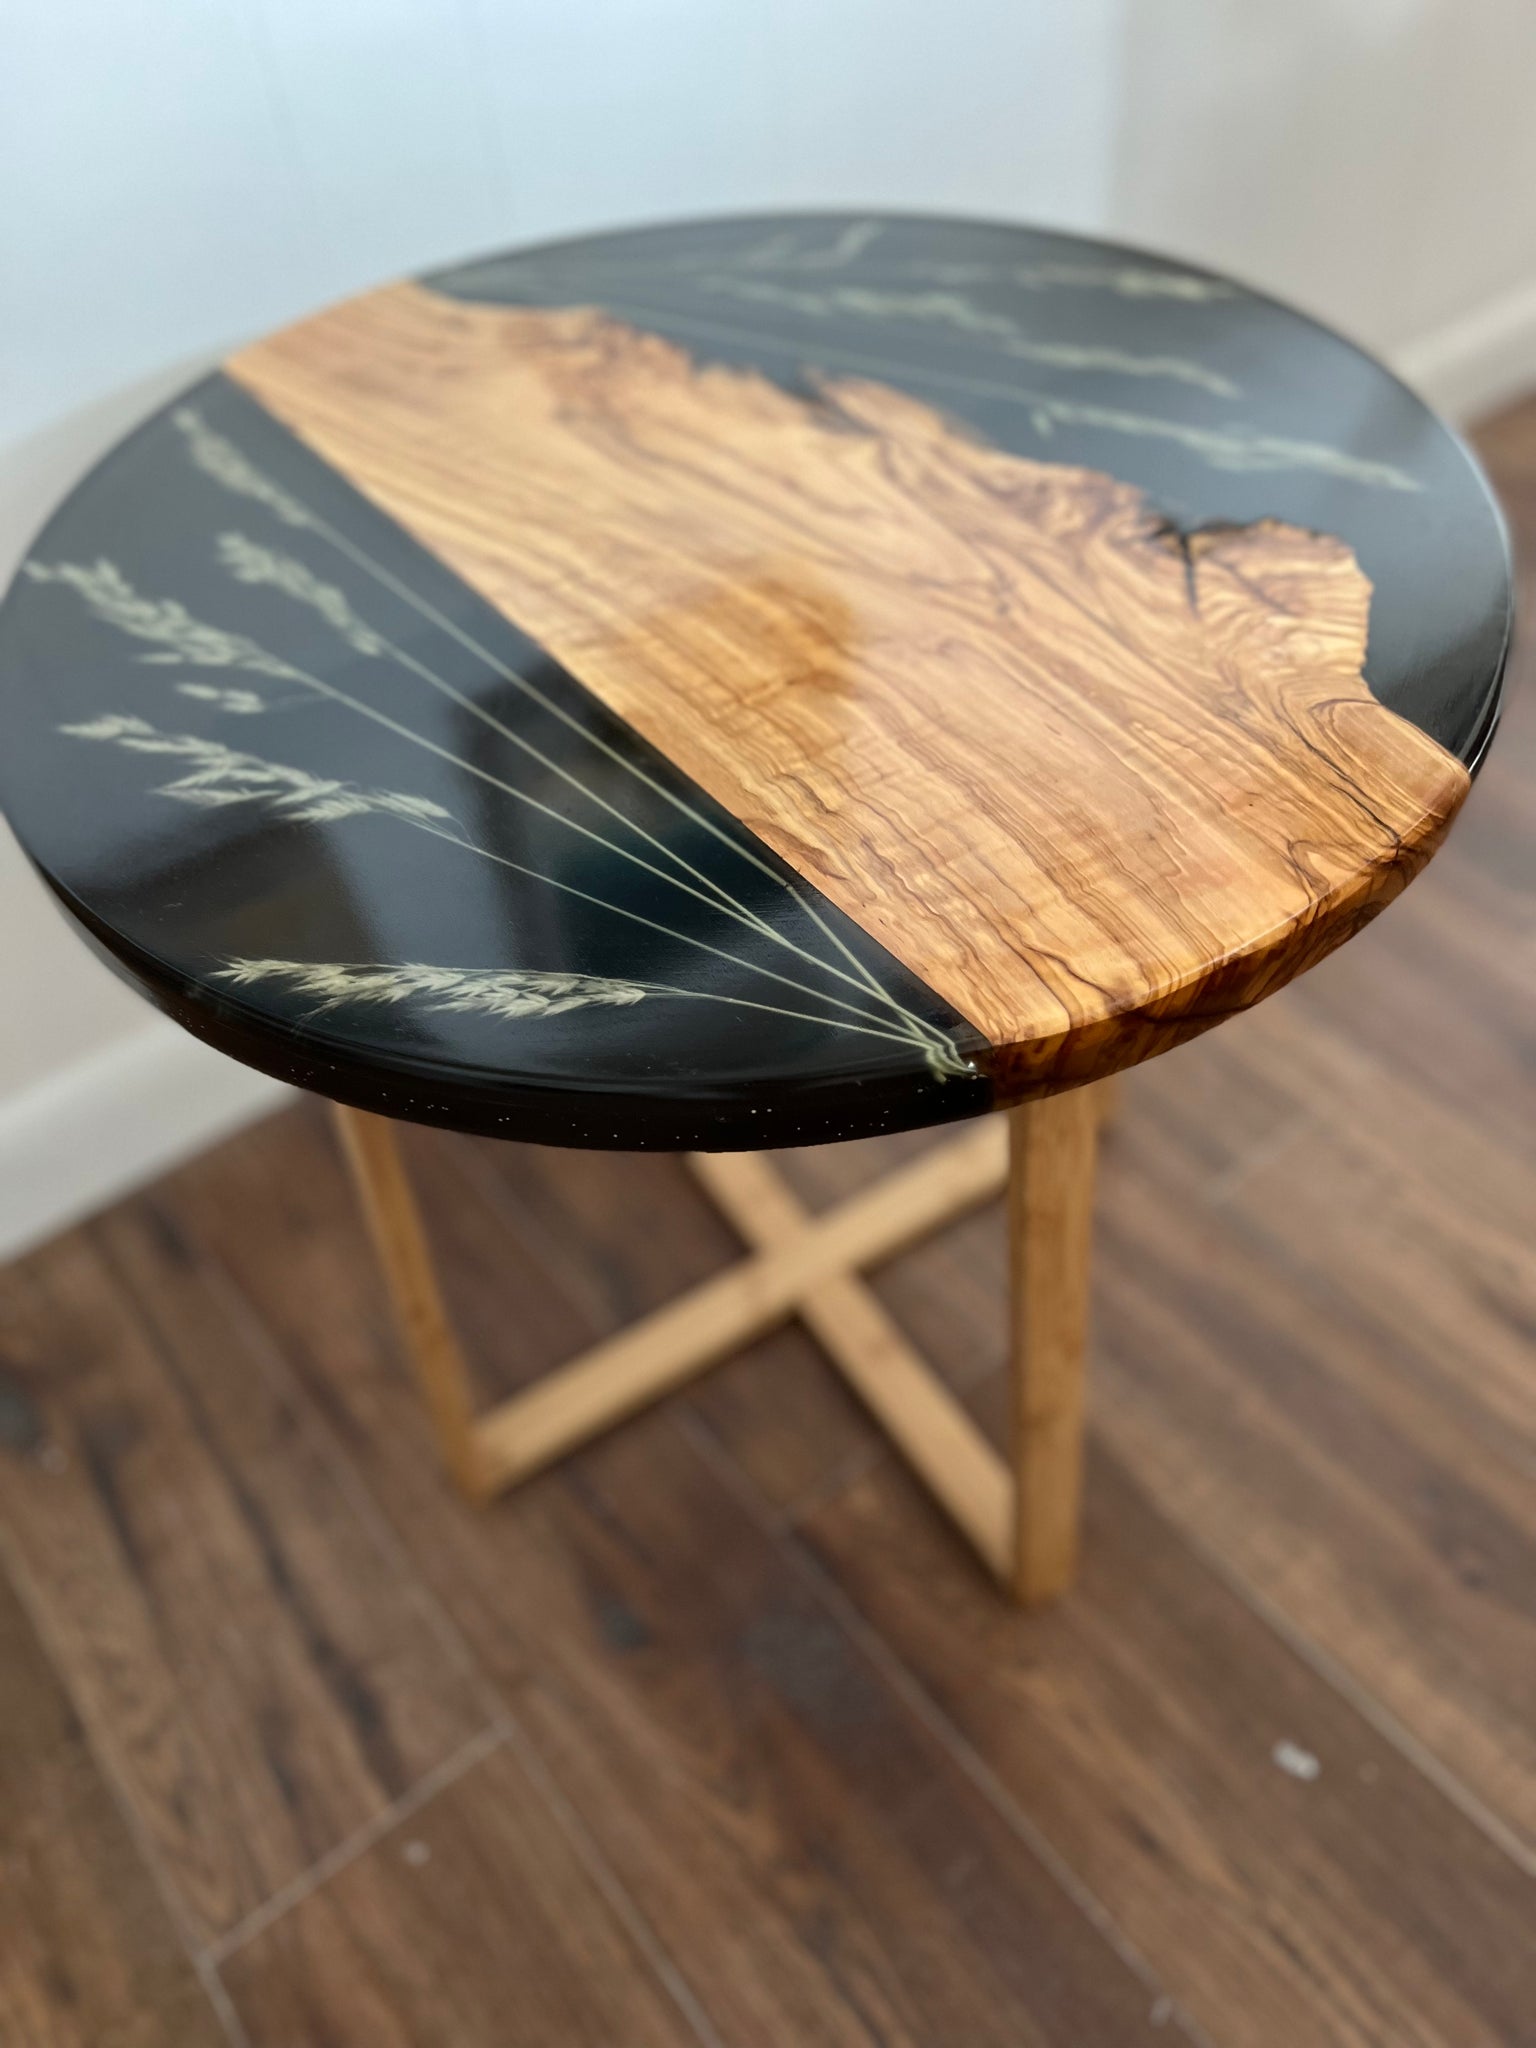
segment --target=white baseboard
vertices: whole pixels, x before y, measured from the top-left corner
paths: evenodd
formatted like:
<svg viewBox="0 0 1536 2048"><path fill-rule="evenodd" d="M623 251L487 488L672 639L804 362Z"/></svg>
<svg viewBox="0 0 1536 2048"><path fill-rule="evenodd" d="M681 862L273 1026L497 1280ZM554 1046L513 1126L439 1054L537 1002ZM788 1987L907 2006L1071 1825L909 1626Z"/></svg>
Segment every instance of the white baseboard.
<svg viewBox="0 0 1536 2048"><path fill-rule="evenodd" d="M213 1051L166 1021L151 1016L144 1028L55 1073L0 1106L0 1259L10 1258L97 1210L292 1097L286 1087Z"/></svg>
<svg viewBox="0 0 1536 2048"><path fill-rule="evenodd" d="M1444 415L1462 426L1536 388L1536 281L1530 281L1394 352L1394 366L1402 377Z"/></svg>

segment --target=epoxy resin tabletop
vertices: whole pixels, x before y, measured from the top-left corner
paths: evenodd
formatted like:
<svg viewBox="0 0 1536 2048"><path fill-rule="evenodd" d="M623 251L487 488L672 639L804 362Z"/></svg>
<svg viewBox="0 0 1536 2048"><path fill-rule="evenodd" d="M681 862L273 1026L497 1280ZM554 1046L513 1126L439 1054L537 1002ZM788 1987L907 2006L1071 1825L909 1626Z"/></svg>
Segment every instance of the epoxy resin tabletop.
<svg viewBox="0 0 1536 2048"><path fill-rule="evenodd" d="M0 612L0 799L32 859L95 945L152 999L212 1044L271 1072L382 1112L552 1143L728 1147L854 1136L968 1115L1141 1060L1269 993L1360 927L1431 855L1495 723L1509 617L1509 566L1496 511L1465 448L1394 378L1336 336L1236 284L1120 248L1001 226L908 218L822 216L702 222L523 251L362 296L242 351L103 460L39 535Z"/></svg>

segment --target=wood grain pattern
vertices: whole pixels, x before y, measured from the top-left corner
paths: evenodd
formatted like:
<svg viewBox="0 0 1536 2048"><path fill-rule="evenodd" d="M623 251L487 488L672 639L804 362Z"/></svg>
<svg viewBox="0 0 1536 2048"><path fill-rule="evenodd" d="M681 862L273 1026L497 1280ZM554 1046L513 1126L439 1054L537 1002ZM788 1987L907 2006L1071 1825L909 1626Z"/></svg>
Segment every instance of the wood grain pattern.
<svg viewBox="0 0 1536 2048"><path fill-rule="evenodd" d="M332 1104L333 1119L394 1308L403 1344L415 1371L446 1469L462 1494L472 1502L486 1498L488 1491L474 1432L474 1421L464 1360L442 1302L425 1231L389 1120L339 1104Z"/></svg>
<svg viewBox="0 0 1536 2048"><path fill-rule="evenodd" d="M1023 1811L1108 1905L1165 1992L1180 1996L1208 2038L1253 2048L1294 2040L1304 2048L1504 2048L1521 2039L1529 1881L1209 1570L1112 1464L1091 1467L1085 1575L1071 1602L1023 1619L1000 1604L963 1545L900 1470L822 1469L834 1498L807 1522L818 1553ZM341 1177L308 1119L242 1139L239 1159L202 1161L180 1179L176 1213L237 1271L319 1397L338 1408L374 1488L531 1727L727 2039L755 2041L792 2026L814 2041L866 2037L832 2004L821 1972L846 1968L855 1921L864 1970L888 1985L885 1943L912 1939L938 1965L951 1937L923 1935L866 1862L858 1792L838 1829L839 1861L804 1863L790 1785L826 1814L836 1795L759 1720L762 1640L746 1617L801 1612L793 1580L767 1570L722 1490L697 1477L660 1414L607 1440L483 1518L455 1514L437 1482L409 1380L393 1370L360 1233L347 1214ZM517 1378L566 1353L584 1327L467 1175L454 1175L452 1142L426 1132L412 1162L442 1228L450 1291L476 1357ZM664 1196L667 1162L640 1161L610 1190L598 1162L516 1150L504 1156L541 1205L542 1170L587 1180L595 1241L628 1244L608 1312L622 1317L647 1301L646 1246L655 1245L669 1287L728 1250L704 1209ZM966 1302L954 1277L919 1334L954 1379L1003 1324L998 1268ZM865 1693L846 1691L841 1650L796 1655L847 1732L849 1756L892 1755ZM778 1357L761 1352L735 1399L738 1448L754 1414L770 1439L779 1402ZM842 1394L829 1380L830 1428L801 1400L809 1447L843 1457ZM1321 1755L1324 1776L1308 1787L1275 1768L1270 1748L1286 1737ZM856 1781L902 1811L915 1759ZM916 1798L923 1811L954 1799L947 1776ZM817 1927L809 1964L791 1928ZM255 1211L273 1228L253 1235L243 1221ZM669 1231L650 1226L665 1199Z"/></svg>
<svg viewBox="0 0 1536 2048"><path fill-rule="evenodd" d="M566 2048L696 2048L697 2035L662 1989L646 1957L637 1951L517 1760L505 1748L483 1761L240 1951L227 1966L227 1985L253 2048Z"/></svg>
<svg viewBox="0 0 1536 2048"><path fill-rule="evenodd" d="M60 1683L13 1590L0 1575L0 2040L17 2048L222 2048L226 2038L188 1960L148 1867L142 1862Z"/></svg>
<svg viewBox="0 0 1536 2048"><path fill-rule="evenodd" d="M1089 1469L1083 1576L1072 1598L1021 1625L976 1578L954 1571L951 1548L893 1475L875 1473L817 1512L807 1527L819 1556L990 1769L1077 1870L1207 2036L1229 2048L1506 2048L1529 2037L1531 1881L1209 1571L1201 1568L1122 1471L1101 1455ZM1304 1784L1275 1765L1273 1748L1286 1740L1320 1759L1320 1776Z"/></svg>
<svg viewBox="0 0 1536 2048"><path fill-rule="evenodd" d="M807 400L743 370L698 367L682 349L593 312L471 307L401 285L352 302L242 352L228 367L239 382L559 659L985 1033L1004 1098L1137 1060L1261 997L1330 950L1401 888L1433 849L1468 786L1465 770L1434 742L1376 702L1361 678L1370 587L1343 544L1271 523L1177 536L1129 486L988 449L894 388L844 377Z"/></svg>
<svg viewBox="0 0 1536 2048"><path fill-rule="evenodd" d="M1536 1117L1536 1087L1518 1059L1530 1012L1530 959L1516 941L1529 915L1529 889L1510 892L1505 923L1477 914L1467 848L1512 858L1501 828L1478 823L1507 784L1521 729L1536 734L1536 698L1512 709L1516 746L1490 764L1457 845L1404 910L1277 1003L1130 1080L1123 1120L1107 1140L1094 1306L1093 1427L1185 1536L1239 1576L1263 1605L1371 1698L1536 1856L1536 1507L1529 1484L1536 1406L1530 1330L1536 1301L1536 1174L1526 1136ZM953 1384L987 1383L990 1415L1006 1427L1002 1222L995 1207L895 1265L876 1285L904 1328ZM730 1453L791 1508L860 1466L842 1402L795 1381L799 1457L782 1454L769 1361L747 1361L701 1404ZM852 1182L862 1148L828 1148L792 1163L797 1181L833 1197ZM1439 941L1463 905L1478 940L1448 977ZM1536 837L1517 858L1536 874Z"/></svg>
<svg viewBox="0 0 1536 2048"><path fill-rule="evenodd" d="M1467 982L1446 975L1436 935L1471 894L1464 850L1478 844L1484 787L1496 798L1512 756L1492 762L1457 847L1404 911L1277 1003L1128 1081L1124 1118L1106 1141L1094 1307L1093 1428L1191 1542L1236 1574L1265 1608L1376 1702L1536 1857L1536 1505L1529 1485L1536 1401L1530 1330L1536 1301L1536 1175L1525 1136L1536 1116L1536 1087L1517 1061L1531 1008L1516 934L1529 915L1529 895L1510 893L1507 924L1474 923L1485 948L1466 952ZM1003 1222L995 1206L900 1261L874 1283L901 1325L952 1384L984 1391L999 1433L1007 1426ZM713 1430L759 1485L791 1510L862 1467L844 1404L801 1369L792 1382L798 1455L781 1448L778 1360L752 1359L698 1397ZM796 1182L832 1199L855 1183L865 1148L826 1148L790 1162ZM1510 714L1536 734L1536 697ZM1452 1064L1411 1078L1437 1052ZM1536 873L1536 837L1520 858Z"/></svg>
<svg viewBox="0 0 1536 2048"><path fill-rule="evenodd" d="M169 1227L130 1210L40 1252L7 1276L4 1357L13 1386L31 1403L54 1459L6 1459L0 1519L51 1618L50 1643L93 1726L102 1729L107 1761L178 1895L187 1921L204 1939L224 1933L450 1756L484 1725L484 1709L342 1483L334 1454L307 1409L287 1397Z"/></svg>
<svg viewBox="0 0 1536 2048"><path fill-rule="evenodd" d="M1161 1115L1128 1118L1104 1221L1097 1295L1099 1428L1172 1520L1388 1710L1536 1858L1536 1501L1531 1482L1536 1389L1530 1333L1536 1290L1536 1175L1529 1158L1480 1137L1415 1090L1330 1053L1329 1035L1279 1006L1239 1028L1222 1048L1234 1082L1260 1070L1301 1083L1289 1123L1240 1180L1207 1175L1177 1134L1205 1093L1199 1076L1170 1071L1144 1092Z"/></svg>
<svg viewBox="0 0 1536 2048"><path fill-rule="evenodd" d="M229 1261L308 1384L343 1421L363 1472L633 1899L731 2048L868 2048L873 2039L904 2048L962 2039L981 2048L1042 2048L1061 2041L1144 2044L1155 1990L1127 1967L1014 1830L854 1646L743 1503L699 1460L664 1413L643 1418L483 1515L467 1515L440 1485L409 1379L394 1365L360 1231L350 1216L338 1163L307 1120L252 1134L235 1178L206 1161L174 1192L176 1215L204 1247ZM444 1222L450 1296L474 1358L500 1362L513 1379L537 1373L594 1334L461 1178L453 1201L446 1171L422 1189ZM272 1228L252 1233L240 1221L255 1201Z"/></svg>
<svg viewBox="0 0 1536 2048"><path fill-rule="evenodd" d="M1011 1373L1010 1460L1015 1476L1012 1579L1016 1596L1026 1605L1037 1605L1064 1592L1075 1576L1078 1553L1095 1153L1101 1109L1093 1091L1080 1089L1020 1107L1010 1114L1009 1240Z"/></svg>
<svg viewBox="0 0 1536 2048"><path fill-rule="evenodd" d="M0 1505L48 1567L30 1588L43 1638L103 1736L93 1763L13 1606L0 1599L0 2036L52 2048L213 2048L98 1775L206 1701L176 1702L121 1574L84 1612L112 1626L117 1683L90 1690L73 1633L100 1549L77 1473L50 1471L50 1422L114 1443L138 1539L157 1531L155 1588L167 1629L185 1612L164 1532L223 1528L207 1503L242 1476L307 1559L335 1553L314 1504L334 1497L300 1449L301 1502L277 1488L269 1444L312 1446L315 1406L463 1621L729 2046L1210 2041L1247 2048L1526 2048L1536 1996L1530 1883L1508 1839L1536 1820L1532 1324L1536 1324L1536 1080L1529 1053L1536 887L1536 695L1521 686L1452 849L1404 909L1276 1004L1134 1077L1103 1149L1088 1570L1074 1600L1043 1616L1008 1614L802 1332L779 1332L682 1397L687 1441L659 1414L485 1519L446 1497L323 1117L306 1110L242 1135L120 1211L145 1228L143 1261L101 1268L95 1230L0 1277ZM522 2014L589 2016L568 1983L572 1954L634 1986L611 1927L513 1781L479 1768L224 1962L255 2047L442 2038L439 2000L471 2042L511 2034ZM407 1131L404 1142L443 1245L481 1399L492 1399L724 1264L737 1248L679 1159L540 1151ZM885 1308L1000 1431L1006 1417L1005 1238L998 1204L873 1276ZM145 1295L192 1383L207 1375L225 1476L159 1444L152 1487L109 1424L145 1415ZM1035 1830L1149 1972L1121 2020L1121 1963L1025 1876L1017 1829ZM915 1136L782 1159L803 1200L824 1206L933 1140ZM283 1429L250 1426L251 1312L296 1367ZM552 1858L564 1924L531 1960L517 1944L530 1845ZM266 1766L238 1739L222 1749L227 1803L272 1840ZM354 1599L399 1609L401 1559L387 1547L346 1550ZM1536 533L1536 405L1487 448L1526 451L1503 481ZM862 1613L872 1666L848 1662L859 1629L835 1594L808 1604L795 1524ZM1319 1758L1310 1784L1275 1768L1269 1745L1287 1737ZM246 1853L237 1831L203 1831L213 1868ZM649 2043L649 2007L638 1992L626 2020ZM67 1496L56 1523L35 1507L44 1489Z"/></svg>

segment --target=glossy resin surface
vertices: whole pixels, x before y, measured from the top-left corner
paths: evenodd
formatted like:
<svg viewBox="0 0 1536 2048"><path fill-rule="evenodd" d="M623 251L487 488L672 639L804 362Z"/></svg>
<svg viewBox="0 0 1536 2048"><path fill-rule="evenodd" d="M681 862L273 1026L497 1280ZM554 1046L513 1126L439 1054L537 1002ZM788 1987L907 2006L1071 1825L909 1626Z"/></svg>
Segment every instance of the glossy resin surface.
<svg viewBox="0 0 1536 2048"><path fill-rule="evenodd" d="M1102 245L978 224L857 218L704 223L529 251L367 296L246 351L115 450L44 529L0 612L0 796L29 853L96 946L164 1009L237 1058L383 1112L554 1143L730 1147L834 1138L962 1116L1141 1059L1260 997L1359 927L1434 850L1493 726L1508 625L1508 571L1496 513L1462 446L1387 374L1331 335L1234 285Z"/></svg>

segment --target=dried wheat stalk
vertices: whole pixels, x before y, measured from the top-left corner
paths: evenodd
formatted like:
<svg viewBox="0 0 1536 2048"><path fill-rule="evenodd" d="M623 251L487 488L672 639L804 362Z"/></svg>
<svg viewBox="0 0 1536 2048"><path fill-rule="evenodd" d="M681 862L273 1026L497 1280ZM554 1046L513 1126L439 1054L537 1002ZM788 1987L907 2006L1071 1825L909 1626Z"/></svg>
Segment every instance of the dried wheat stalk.
<svg viewBox="0 0 1536 2048"><path fill-rule="evenodd" d="M219 971L219 977L241 987L261 982L286 982L295 992L320 998L321 1010L352 1002L393 1004L425 998L425 1007L433 1011L476 1012L504 1018L551 1017L579 1009L597 1007L629 1007L643 1000L648 991L644 986L612 978L534 970L450 969L420 963L388 964L318 963L236 958Z"/></svg>
<svg viewBox="0 0 1536 2048"><path fill-rule="evenodd" d="M429 799L400 792L369 789L231 749L220 742L189 734L165 734L137 716L113 713L59 728L70 736L116 744L131 751L173 757L189 764L185 773L152 792L208 809L249 802L265 802L295 821L322 823L368 813L388 815L419 824L451 820L453 814Z"/></svg>

